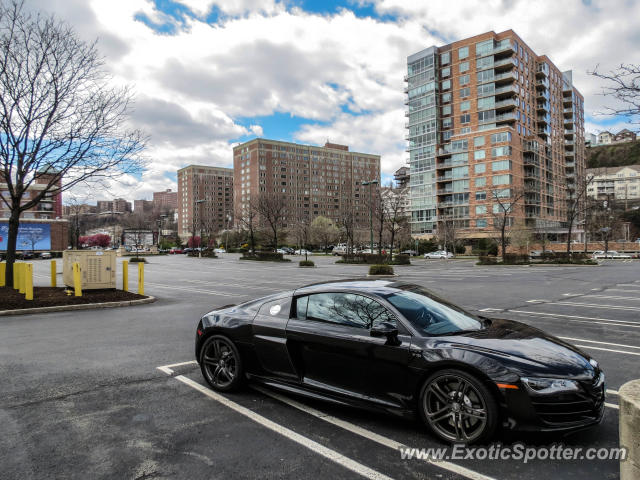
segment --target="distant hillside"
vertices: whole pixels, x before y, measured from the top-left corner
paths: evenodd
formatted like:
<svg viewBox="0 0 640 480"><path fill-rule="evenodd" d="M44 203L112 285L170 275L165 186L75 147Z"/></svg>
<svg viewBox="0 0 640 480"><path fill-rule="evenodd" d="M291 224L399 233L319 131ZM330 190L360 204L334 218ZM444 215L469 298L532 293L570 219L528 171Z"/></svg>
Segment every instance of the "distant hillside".
<svg viewBox="0 0 640 480"><path fill-rule="evenodd" d="M597 146L586 149L586 158L587 168L608 167L616 167L636 164L640 164L640 139L636 141L618 144Z"/></svg>

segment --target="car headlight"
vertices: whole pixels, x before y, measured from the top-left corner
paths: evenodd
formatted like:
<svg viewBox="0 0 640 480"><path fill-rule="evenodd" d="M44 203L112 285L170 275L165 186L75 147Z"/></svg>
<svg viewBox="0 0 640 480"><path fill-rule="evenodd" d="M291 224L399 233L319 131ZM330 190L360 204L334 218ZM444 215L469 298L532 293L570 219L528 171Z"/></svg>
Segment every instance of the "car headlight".
<svg viewBox="0 0 640 480"><path fill-rule="evenodd" d="M579 391L580 387L577 381L565 379L541 378L521 377L521 380L529 389L537 394L549 394Z"/></svg>

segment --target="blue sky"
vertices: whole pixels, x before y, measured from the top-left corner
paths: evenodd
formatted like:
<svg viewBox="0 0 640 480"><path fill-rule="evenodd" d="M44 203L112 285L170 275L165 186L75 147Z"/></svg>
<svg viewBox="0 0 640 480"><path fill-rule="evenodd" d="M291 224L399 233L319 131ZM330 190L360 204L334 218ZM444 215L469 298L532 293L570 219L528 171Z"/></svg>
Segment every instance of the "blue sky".
<svg viewBox="0 0 640 480"><path fill-rule="evenodd" d="M233 145L257 136L321 145L327 140L348 145L353 150L381 154L384 179L407 162L403 83L407 56L424 48L489 31L515 30L537 54L546 54L562 70L572 69L574 83L584 96L587 131L628 128L627 119L596 116L613 103L600 94L604 83L587 73L597 67L605 72L625 62L640 63L637 46L640 28L640 2L610 2L602 0L539 0L534 3L523 0L436 0L408 2L403 0L322 1L283 0L27 0L30 5L54 13L71 24L85 41L96 40L115 84L131 86L137 94L131 122L149 134L149 169L139 178L124 178L98 197L121 196L150 199L152 192L175 187L175 171L189 164L230 165Z"/></svg>

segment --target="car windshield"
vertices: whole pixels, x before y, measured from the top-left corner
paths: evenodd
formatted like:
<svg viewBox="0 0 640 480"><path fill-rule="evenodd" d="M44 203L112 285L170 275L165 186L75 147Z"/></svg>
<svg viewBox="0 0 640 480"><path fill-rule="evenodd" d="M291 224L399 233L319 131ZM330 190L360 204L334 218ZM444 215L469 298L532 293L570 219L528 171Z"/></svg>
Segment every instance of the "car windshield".
<svg viewBox="0 0 640 480"><path fill-rule="evenodd" d="M384 297L418 330L430 336L447 335L470 331L482 330L483 324L479 318L419 287L412 286L405 288L401 287L402 291L389 294Z"/></svg>

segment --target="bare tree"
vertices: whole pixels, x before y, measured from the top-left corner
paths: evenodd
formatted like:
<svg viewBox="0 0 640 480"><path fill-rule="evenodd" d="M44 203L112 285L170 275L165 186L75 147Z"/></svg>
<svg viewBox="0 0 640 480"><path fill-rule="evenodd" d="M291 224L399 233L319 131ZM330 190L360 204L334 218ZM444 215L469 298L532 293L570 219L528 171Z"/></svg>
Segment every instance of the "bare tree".
<svg viewBox="0 0 640 480"><path fill-rule="evenodd" d="M628 64L621 64L617 70L613 70L605 73L599 72L597 67L589 74L608 82L607 86L603 87L603 95L611 97L619 101L621 106L615 108L609 107L603 112L612 115L629 117L630 122L636 124L640 123L637 117L640 115L640 65Z"/></svg>
<svg viewBox="0 0 640 480"><path fill-rule="evenodd" d="M571 254L571 238L574 226L582 219L585 217L589 204L587 201L587 196L588 188L594 177L589 178L585 176L579 176L577 177L572 194L567 188L566 216L567 228L567 254ZM565 187L569 187L568 186L565 182Z"/></svg>
<svg viewBox="0 0 640 480"><path fill-rule="evenodd" d="M395 189L391 188L386 198L385 203L386 228L389 233L390 239L390 258L393 258L393 251L396 237L401 231L407 227L408 223L408 219L404 210L406 189Z"/></svg>
<svg viewBox="0 0 640 480"><path fill-rule="evenodd" d="M276 193L270 193L262 192L259 196L255 204L256 210L259 216L259 220L269 229L272 236L274 251L278 248L278 231L282 226L283 219L286 211L286 204L285 199L283 196Z"/></svg>
<svg viewBox="0 0 640 480"><path fill-rule="evenodd" d="M387 220L385 210L384 199L380 188L378 188L376 183L376 187L371 197L370 201L367 200L368 207L372 216L372 227L378 239L378 255L382 255L383 237L385 230ZM373 188L373 184L368 187ZM372 249L371 254L374 253Z"/></svg>
<svg viewBox="0 0 640 480"><path fill-rule="evenodd" d="M355 215L353 209L348 206L344 209L339 221L340 227L345 236L347 245L347 254L351 254L353 252L355 235L356 228Z"/></svg>
<svg viewBox="0 0 640 480"><path fill-rule="evenodd" d="M301 249L304 249L305 253L305 260L308 260L307 248L311 234L312 229L312 225L307 217L303 217L294 223L291 229L291 232L296 240L296 244L300 246Z"/></svg>
<svg viewBox="0 0 640 480"><path fill-rule="evenodd" d="M142 167L141 154L146 141L140 131L126 129L126 125L132 93L127 89L111 88L95 43L87 44L80 40L72 29L55 18L31 14L25 11L22 0L0 3L0 156L2 164L0 178L5 184L0 192L0 199L10 211L7 251L7 281L12 282L17 238L21 214L39 204L41 200L88 181L98 181L137 171ZM41 185L39 190L29 189L35 182ZM24 194L29 190L33 192L31 198Z"/></svg>
<svg viewBox="0 0 640 480"><path fill-rule="evenodd" d="M236 217L241 225L248 231L249 243L251 253L255 253L255 236L256 220L258 213L256 208L254 202L249 202L247 205L239 206L236 215ZM229 248L226 244L225 248Z"/></svg>
<svg viewBox="0 0 640 480"><path fill-rule="evenodd" d="M439 219L437 229L438 239L442 244L445 251L455 253L455 245L457 238L457 232L459 225L457 220L451 217L443 217L445 218Z"/></svg>
<svg viewBox="0 0 640 480"><path fill-rule="evenodd" d="M490 195L494 202L491 212L494 230L498 233L500 240L502 258L504 263L506 251L509 230L513 226L514 220L513 215L518 203L525 195L524 189L516 188L504 189L500 188L491 190Z"/></svg>

